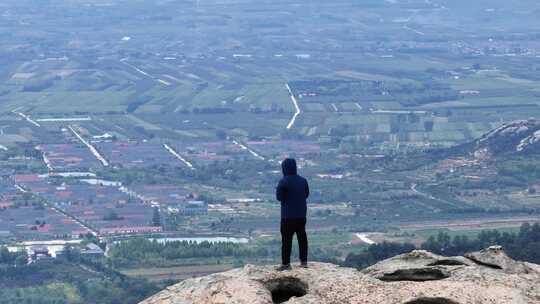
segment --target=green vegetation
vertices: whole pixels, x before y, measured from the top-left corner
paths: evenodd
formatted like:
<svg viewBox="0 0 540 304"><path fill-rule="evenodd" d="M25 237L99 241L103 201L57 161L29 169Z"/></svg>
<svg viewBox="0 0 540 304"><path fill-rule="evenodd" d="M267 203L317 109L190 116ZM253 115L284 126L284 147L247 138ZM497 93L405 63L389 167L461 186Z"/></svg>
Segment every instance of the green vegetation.
<svg viewBox="0 0 540 304"><path fill-rule="evenodd" d="M0 296L5 304L18 303L61 304L94 303L98 298L100 303L108 304L127 303L136 303L159 290L157 286L140 279L133 279L112 270L104 265L102 261L88 260L81 257L76 251L68 250L66 257L54 260L43 260L27 265L26 260L22 263L23 254L13 254L7 257L4 246L0 251L3 260L9 264L0 263Z"/></svg>
<svg viewBox="0 0 540 304"><path fill-rule="evenodd" d="M20 266L18 267L25 265L28 259L27 255L25 251L11 252L9 251L7 247L1 246L0 247L0 271L4 268L15 267Z"/></svg>
<svg viewBox="0 0 540 304"><path fill-rule="evenodd" d="M537 223L533 225L527 224L523 224L517 233L503 232L502 233L496 230L490 231L482 231L475 239L471 239L466 236L457 235L452 238L447 234L442 232L435 237L431 236L422 246L422 248L437 253L448 255L461 255L467 252L478 250L494 245L501 245L511 257L515 259L540 264L540 224Z"/></svg>
<svg viewBox="0 0 540 304"><path fill-rule="evenodd" d="M108 221L112 221L124 219L120 216L116 213L117 212L111 211L109 212L103 216L103 220Z"/></svg>
<svg viewBox="0 0 540 304"><path fill-rule="evenodd" d="M479 232L476 237L472 238L466 235L454 235L452 238L447 232L439 232L437 236L430 236L427 241L422 244L421 248L435 253L447 256L455 256L462 255L468 252L481 250L494 245L501 245L509 256L517 260L525 261L538 264L540 261L540 224L531 225L525 222L521 227L517 233L509 232L500 232L496 230L487 230ZM384 242L385 243L371 245L367 250L358 254L349 254L345 260L344 265L360 268L364 268L372 265L382 260L389 258L398 254L405 253L415 249L414 245L405 243L405 244L390 243Z"/></svg>
<svg viewBox="0 0 540 304"><path fill-rule="evenodd" d="M70 284L52 283L44 286L9 289L4 289L0 290L0 297L2 297L2 302L7 304L24 303L49 304L58 304L62 303L77 304L85 303L79 294L78 290Z"/></svg>
<svg viewBox="0 0 540 304"><path fill-rule="evenodd" d="M349 254L343 264L348 267L365 268L374 264L380 261L390 258L399 254L406 253L411 251L415 249L415 246L411 244L398 244L383 242L384 243L370 245L365 251L357 254Z"/></svg>
<svg viewBox="0 0 540 304"><path fill-rule="evenodd" d="M114 245L110 252L110 260L113 265L118 268L124 268L142 265L157 266L171 265L174 261L178 262L184 259L197 258L222 258L229 257L239 259L244 258L267 257L268 251L264 248L259 248L255 249L247 247L244 245L229 243L215 243L205 242L199 243L183 241L174 241L161 243L157 241L152 241L144 239L137 239L139 240L124 241Z"/></svg>

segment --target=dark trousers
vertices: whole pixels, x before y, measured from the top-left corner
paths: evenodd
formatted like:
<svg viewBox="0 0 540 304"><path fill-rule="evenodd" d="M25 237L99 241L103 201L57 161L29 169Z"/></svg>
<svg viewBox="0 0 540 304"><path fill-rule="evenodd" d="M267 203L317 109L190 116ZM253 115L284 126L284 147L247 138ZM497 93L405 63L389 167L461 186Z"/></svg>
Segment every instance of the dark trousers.
<svg viewBox="0 0 540 304"><path fill-rule="evenodd" d="M300 262L307 262L308 254L308 243L306 231L305 229L306 225L306 218L303 219L282 219L281 222L281 227L280 227L282 239L282 264L286 265L290 264L290 258L291 254L293 237L296 232L299 248Z"/></svg>

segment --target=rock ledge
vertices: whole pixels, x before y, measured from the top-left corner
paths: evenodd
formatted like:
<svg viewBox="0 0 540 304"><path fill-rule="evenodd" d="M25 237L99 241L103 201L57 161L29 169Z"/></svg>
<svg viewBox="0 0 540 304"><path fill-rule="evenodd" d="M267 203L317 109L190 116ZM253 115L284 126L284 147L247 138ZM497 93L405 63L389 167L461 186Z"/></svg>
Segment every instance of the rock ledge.
<svg viewBox="0 0 540 304"><path fill-rule="evenodd" d="M323 263L311 263L309 269L294 267L292 271L276 272L273 267L248 265L243 268L199 278L186 280L169 288L140 303L142 304L269 304L276 303L299 304L348 304L476 304L480 303L501 304L540 304L540 265L531 264L515 261L508 257L500 247L491 247L482 251L468 254L464 257L442 257L426 251L418 250L383 261L362 271Z"/></svg>

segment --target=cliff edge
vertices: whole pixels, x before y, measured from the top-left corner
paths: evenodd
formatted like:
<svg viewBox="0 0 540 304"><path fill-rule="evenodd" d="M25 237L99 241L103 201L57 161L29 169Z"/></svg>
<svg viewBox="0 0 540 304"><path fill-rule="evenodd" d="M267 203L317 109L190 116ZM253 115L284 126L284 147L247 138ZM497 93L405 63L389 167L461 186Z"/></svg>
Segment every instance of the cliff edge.
<svg viewBox="0 0 540 304"><path fill-rule="evenodd" d="M243 268L199 278L189 279L168 288L140 304L269 304L275 303L300 304L349 304L475 304L483 303L496 304L540 304L540 265L514 261L505 254L502 248L494 246L481 251L468 254L462 257L444 257L420 250L390 258L362 271L323 263L311 263L309 269L294 267L292 271L276 272L273 267L248 265Z"/></svg>

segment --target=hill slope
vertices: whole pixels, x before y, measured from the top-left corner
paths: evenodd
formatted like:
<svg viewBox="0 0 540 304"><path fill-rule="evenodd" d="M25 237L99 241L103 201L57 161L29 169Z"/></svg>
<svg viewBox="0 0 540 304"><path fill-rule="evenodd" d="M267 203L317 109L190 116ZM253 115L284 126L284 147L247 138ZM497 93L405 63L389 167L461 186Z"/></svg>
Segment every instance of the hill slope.
<svg viewBox="0 0 540 304"><path fill-rule="evenodd" d="M496 156L512 154L540 154L540 120L531 119L529 120L521 120L508 123L485 134L480 138L470 143L458 147L459 150L473 154L477 157L488 156Z"/></svg>

